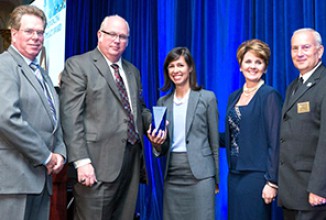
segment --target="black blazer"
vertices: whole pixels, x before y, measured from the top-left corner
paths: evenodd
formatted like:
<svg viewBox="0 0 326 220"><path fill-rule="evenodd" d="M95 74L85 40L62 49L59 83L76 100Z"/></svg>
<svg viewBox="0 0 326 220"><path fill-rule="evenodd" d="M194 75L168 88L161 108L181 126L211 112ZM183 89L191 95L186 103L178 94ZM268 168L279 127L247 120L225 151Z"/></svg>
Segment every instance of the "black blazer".
<svg viewBox="0 0 326 220"><path fill-rule="evenodd" d="M302 210L312 210L321 209L326 210L326 206L322 206L317 208L310 206L308 199L309 191L322 197L326 197L326 105L326 68L322 64L297 91L293 97L292 93L295 81L290 84L287 90L285 102L282 112L281 135L280 156L279 179L279 204L289 209Z"/></svg>
<svg viewBox="0 0 326 220"><path fill-rule="evenodd" d="M265 173L265 179L277 184L278 159L279 153L279 131L282 103L282 99L279 93L271 87L266 85L262 85L250 102L244 109L245 113L240 121L240 126L239 145L240 151L236 169L240 171L260 171ZM228 164L230 167L230 144L231 138L230 129L227 116L232 108L235 106L239 99L243 89L239 89L231 94L229 97L225 123L226 128L225 131L225 142L227 153Z"/></svg>

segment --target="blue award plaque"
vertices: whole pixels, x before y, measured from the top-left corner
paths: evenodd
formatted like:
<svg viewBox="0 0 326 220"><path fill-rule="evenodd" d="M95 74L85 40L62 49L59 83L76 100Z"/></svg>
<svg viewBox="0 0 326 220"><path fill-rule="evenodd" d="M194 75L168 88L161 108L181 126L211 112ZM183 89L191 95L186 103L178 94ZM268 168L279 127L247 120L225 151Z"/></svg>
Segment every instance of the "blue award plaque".
<svg viewBox="0 0 326 220"><path fill-rule="evenodd" d="M165 130L166 112L166 107L162 106L153 106L152 123L152 132L156 127L158 133L159 130Z"/></svg>

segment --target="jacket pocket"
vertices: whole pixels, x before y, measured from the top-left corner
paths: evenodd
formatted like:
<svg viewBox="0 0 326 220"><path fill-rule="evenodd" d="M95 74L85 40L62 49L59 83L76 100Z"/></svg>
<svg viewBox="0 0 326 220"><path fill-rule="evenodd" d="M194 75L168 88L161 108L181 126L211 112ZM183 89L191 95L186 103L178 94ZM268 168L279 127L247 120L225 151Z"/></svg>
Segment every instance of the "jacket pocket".
<svg viewBox="0 0 326 220"><path fill-rule="evenodd" d="M205 156L212 155L212 152L210 148L206 147L207 148L203 148L201 151L203 156L204 155Z"/></svg>

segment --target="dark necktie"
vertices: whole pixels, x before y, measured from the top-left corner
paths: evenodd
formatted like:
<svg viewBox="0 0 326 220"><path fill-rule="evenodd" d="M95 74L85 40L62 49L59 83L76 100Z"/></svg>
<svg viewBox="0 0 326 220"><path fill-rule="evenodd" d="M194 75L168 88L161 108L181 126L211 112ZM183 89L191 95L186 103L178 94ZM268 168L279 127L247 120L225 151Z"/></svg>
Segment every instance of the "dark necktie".
<svg viewBox="0 0 326 220"><path fill-rule="evenodd" d="M119 66L116 64L112 64L111 66L114 70L115 81L121 98L124 109L126 110L129 118L128 125L128 142L132 144L134 144L138 141L139 137L135 129L134 118L131 109L130 105L129 100L125 86L125 85L120 75L119 70Z"/></svg>
<svg viewBox="0 0 326 220"><path fill-rule="evenodd" d="M299 88L299 87L303 85L303 79L304 78L300 77L298 79L297 77L297 82L295 84L293 88L292 95L292 96L296 93Z"/></svg>
<svg viewBox="0 0 326 220"><path fill-rule="evenodd" d="M40 84L43 90L43 92L46 98L50 108L52 115L52 117L54 125L55 125L57 120L56 117L56 109L55 109L53 97L48 85L44 80L40 67L40 66L34 63L32 63L31 62L30 67L33 71L36 78Z"/></svg>

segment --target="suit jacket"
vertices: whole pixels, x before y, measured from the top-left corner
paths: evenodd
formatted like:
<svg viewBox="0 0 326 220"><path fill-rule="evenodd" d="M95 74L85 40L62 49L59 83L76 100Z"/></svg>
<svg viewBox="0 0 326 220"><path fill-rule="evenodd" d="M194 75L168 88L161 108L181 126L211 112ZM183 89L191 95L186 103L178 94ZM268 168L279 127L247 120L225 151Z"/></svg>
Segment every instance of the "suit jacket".
<svg viewBox="0 0 326 220"><path fill-rule="evenodd" d="M40 84L37 80L32 70L28 65L20 54L10 46L8 50L0 55L0 80L1 84L0 91L0 187L0 194L23 194L40 193L44 188L46 181L47 189L52 194L52 178L47 175L46 167L42 165L46 160L50 154L50 152L54 152L66 157L65 146L63 142L59 113L59 101L51 81L47 73L44 73L44 79L49 85L54 98L56 108L57 124L53 125L52 114L47 101Z"/></svg>
<svg viewBox="0 0 326 220"><path fill-rule="evenodd" d="M279 176L279 204L289 209L302 210L312 210L321 209L326 210L326 206L316 207L311 207L308 201L308 194L311 192L320 196L326 197L326 126L326 69L324 65L320 65L302 86L300 87L292 97L292 92L295 85L295 81L290 84L286 93L286 97L282 112L280 157Z"/></svg>
<svg viewBox="0 0 326 220"><path fill-rule="evenodd" d="M60 98L61 104L62 123L64 134L64 139L67 146L69 162L74 162L86 158L90 158L98 180L106 182L112 182L117 178L120 172L127 142L128 116L127 112L124 110L116 84L106 60L97 48L90 52L70 58L66 61L65 69L62 75L61 92ZM143 134L147 129L151 121L151 112L146 108L142 98L142 89L139 71L135 66L123 59L122 65L128 81L135 124L138 130L142 146L143 144Z"/></svg>
<svg viewBox="0 0 326 220"><path fill-rule="evenodd" d="M240 122L239 149L240 147L236 170L241 171L255 171L264 172L264 175L267 181L277 184L277 180L279 156L279 135L282 101L280 94L273 88L267 85L262 85L251 100L249 104L244 108ZM242 88L230 94L226 114L227 116L225 122L225 142L227 153L228 164L230 168L230 158L231 138L230 127L228 121L228 116L231 109L234 108L242 93Z"/></svg>
<svg viewBox="0 0 326 220"><path fill-rule="evenodd" d="M214 177L217 185L219 182L219 157L218 134L218 114L216 97L214 93L203 89L199 91L191 91L189 95L188 104L186 115L186 145L188 158L190 167L195 178L202 179L209 177ZM167 155L167 166L165 172L165 177L166 177L168 168L171 151L171 141L169 141L173 136L173 130L174 126L173 117L173 93L169 94L169 95L162 97L158 100L158 106L167 106L167 114L165 119L169 121L168 130L168 134L169 138L167 140L162 146L162 151L161 155Z"/></svg>

